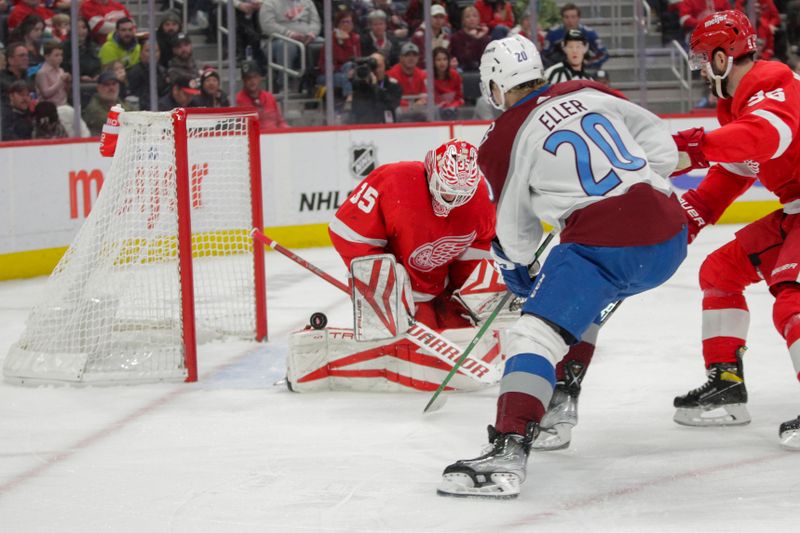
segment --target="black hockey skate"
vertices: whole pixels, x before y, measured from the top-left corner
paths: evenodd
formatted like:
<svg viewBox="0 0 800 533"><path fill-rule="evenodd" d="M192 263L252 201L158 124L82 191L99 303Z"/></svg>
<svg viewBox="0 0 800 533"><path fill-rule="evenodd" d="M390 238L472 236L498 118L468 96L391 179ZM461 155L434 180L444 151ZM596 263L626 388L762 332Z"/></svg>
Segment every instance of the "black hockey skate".
<svg viewBox="0 0 800 533"><path fill-rule="evenodd" d="M690 426L720 426L743 425L751 421L750 415L746 407L747 393L744 381L741 357L746 347L742 347L737 352L737 362L712 364L707 371L708 381L702 386L674 399L674 406L676 410L673 420L678 424Z"/></svg>
<svg viewBox="0 0 800 533"><path fill-rule="evenodd" d="M780 424L779 431L780 442L783 447L791 450L800 451L800 415L796 418Z"/></svg>
<svg viewBox="0 0 800 533"><path fill-rule="evenodd" d="M547 410L540 423L540 432L531 447L536 451L551 451L569 448L571 440L571 431L578 421L578 400L585 371L584 365L576 361L571 361L565 367L565 380L557 382L555 389Z"/></svg>
<svg viewBox="0 0 800 533"><path fill-rule="evenodd" d="M515 498L519 495L521 483L526 479L526 466L531 444L539 430L537 424L530 422L525 435L510 433L498 433L492 425L488 426L489 444L483 451L482 455L474 459L460 460L446 467L443 473L443 480L436 493L443 496L474 497L505 499Z"/></svg>

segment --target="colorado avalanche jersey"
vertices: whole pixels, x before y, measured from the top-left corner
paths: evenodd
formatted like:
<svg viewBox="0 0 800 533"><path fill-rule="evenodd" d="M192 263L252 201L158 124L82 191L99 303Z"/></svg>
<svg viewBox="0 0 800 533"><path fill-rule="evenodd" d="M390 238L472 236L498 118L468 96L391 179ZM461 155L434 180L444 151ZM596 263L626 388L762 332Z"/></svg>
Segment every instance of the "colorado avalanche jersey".
<svg viewBox="0 0 800 533"><path fill-rule="evenodd" d="M349 268L351 260L357 257L391 252L406 269L417 302L429 301L449 287L455 289L460 287L477 264L478 260L490 257L489 250L491 241L494 236L495 214L486 185L482 180L472 199L464 205L451 210L446 218L434 214L423 162L399 162L379 167L360 183L337 212L329 227L329 234L336 249Z"/></svg>
<svg viewBox="0 0 800 533"><path fill-rule="evenodd" d="M625 99L620 94L590 81L570 81L530 95L502 114L490 128L479 150L479 165L489 181L497 198L497 236L509 259L522 264L530 263L542 233L542 220L561 231L561 241L600 246L629 246L654 244L672 237L681 229L684 219L667 177L677 165L677 151L667 127L658 117Z"/></svg>
<svg viewBox="0 0 800 533"><path fill-rule="evenodd" d="M720 163L710 168L707 176L698 188L698 193L712 213L712 222L716 221L730 203L758 178L766 188L777 195L787 213L800 213L800 92L800 76L783 64L769 61L756 61L751 70L742 77L732 98L719 100L717 112L721 127L706 134L701 144L701 150L708 160Z"/></svg>

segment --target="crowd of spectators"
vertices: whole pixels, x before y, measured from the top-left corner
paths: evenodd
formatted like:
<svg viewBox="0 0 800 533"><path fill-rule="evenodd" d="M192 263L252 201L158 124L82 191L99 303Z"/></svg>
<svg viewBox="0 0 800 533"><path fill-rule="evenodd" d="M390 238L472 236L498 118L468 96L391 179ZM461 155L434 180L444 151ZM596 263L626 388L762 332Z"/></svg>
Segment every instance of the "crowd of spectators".
<svg viewBox="0 0 800 533"><path fill-rule="evenodd" d="M321 0L235 0L237 54L241 69L240 92L234 95L225 94L219 72L195 59L192 38L216 40L217 13L215 0L188 0L190 28L183 28L181 14L168 10L161 12L155 37L138 28L126 5L115 0L0 0L0 102L2 114L2 140L58 137L73 134L72 66L78 62L82 115L81 132L98 135L109 107L118 104L127 109L151 109L150 62L156 62L156 107L164 111L177 106L208 106L247 105L257 107L263 128L288 127L281 113L280 92L305 93L323 102L325 79L332 78L337 115L352 123L377 123L427 119L426 26L422 0L334 0L332 39L333 72L326 72ZM467 118L464 103L476 104L477 118L491 117L483 102L474 101L481 53L490 41L517 33L535 42L541 50L549 82L556 83L576 78L609 81L603 64L610 56L595 31L581 23L580 7L561 0L538 0L537 27L532 29L527 0L433 0L429 15L433 65L433 101L439 119ZM760 59L790 60L800 43L800 0L756 0L755 13ZM747 11L746 0L647 0L654 9L665 42L674 38L684 43L699 20L713 10L735 8ZM286 88L280 70L273 72L272 94L265 87L268 60L298 71L302 62L293 40L316 50L302 77L290 76ZM78 2L77 36L71 35L69 8L71 2ZM72 58L72 39L77 39L78 57Z"/></svg>

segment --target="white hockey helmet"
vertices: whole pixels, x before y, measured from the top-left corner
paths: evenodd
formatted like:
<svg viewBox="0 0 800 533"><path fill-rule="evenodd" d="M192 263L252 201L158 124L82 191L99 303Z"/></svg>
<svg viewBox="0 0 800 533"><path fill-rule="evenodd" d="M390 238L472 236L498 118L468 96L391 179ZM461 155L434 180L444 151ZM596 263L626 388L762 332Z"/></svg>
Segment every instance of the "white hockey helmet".
<svg viewBox="0 0 800 533"><path fill-rule="evenodd" d="M480 66L480 84L483 95L494 107L505 111L505 93L518 85L535 80L544 78L544 69L540 54L533 42L520 35L515 35L506 38L490 42L485 49L482 56ZM501 92L500 103L494 100L491 90L491 82L497 85Z"/></svg>
<svg viewBox="0 0 800 533"><path fill-rule="evenodd" d="M437 216L447 217L451 209L464 205L474 196L480 181L480 174L477 163L477 148L468 142L458 139L452 139L437 148L430 150L427 154L424 163L431 195L434 212Z"/></svg>

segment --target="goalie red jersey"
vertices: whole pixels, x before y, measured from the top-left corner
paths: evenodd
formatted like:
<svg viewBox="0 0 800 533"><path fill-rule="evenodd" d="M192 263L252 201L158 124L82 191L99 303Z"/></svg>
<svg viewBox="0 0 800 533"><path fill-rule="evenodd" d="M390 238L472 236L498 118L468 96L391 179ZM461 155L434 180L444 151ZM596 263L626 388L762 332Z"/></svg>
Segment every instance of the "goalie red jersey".
<svg viewBox="0 0 800 533"><path fill-rule="evenodd" d="M438 296L459 288L477 265L478 260L489 258L490 242L494 235L495 215L486 184L476 176L472 191L463 203L443 207L430 187L426 165L420 162L401 162L381 166L364 179L337 212L328 230L335 247L349 268L351 260L357 257L390 252L407 271L416 303L430 302ZM454 196L445 191L440 195L447 201Z"/></svg>

